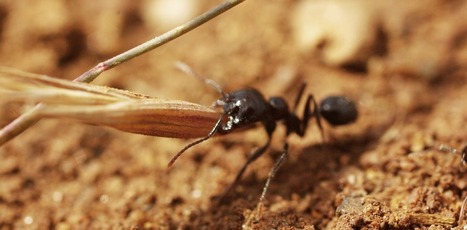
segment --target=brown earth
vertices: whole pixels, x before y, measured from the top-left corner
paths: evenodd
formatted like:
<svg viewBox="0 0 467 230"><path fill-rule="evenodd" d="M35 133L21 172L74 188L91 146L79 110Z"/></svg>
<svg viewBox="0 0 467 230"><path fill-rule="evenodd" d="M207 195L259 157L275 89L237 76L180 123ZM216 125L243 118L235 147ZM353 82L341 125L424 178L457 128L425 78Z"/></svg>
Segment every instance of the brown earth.
<svg viewBox="0 0 467 230"><path fill-rule="evenodd" d="M304 138L289 136L290 154L274 178L259 219L251 219L269 171L283 148L283 126L276 131L270 150L251 165L241 181L222 205L213 201L230 183L250 152L267 140L262 128L214 138L189 150L168 170L166 166L170 158L191 140L143 136L66 120L44 120L0 148L0 229L238 229L242 228L263 229L465 229L467 217L459 217L463 200L467 197L466 166L461 163L461 155L438 150L441 144L460 150L467 142L467 75L467 2L462 0L374 1L332 1L343 9L327 20L319 9L305 19L297 19L301 9L305 9L301 2L292 0L274 1L248 0L218 18L172 42L101 75L94 83L125 89L152 96L190 101L209 106L218 96L215 91L174 68L175 61L184 61L198 72L215 80L228 91L254 86L266 95L280 95L291 101L302 81L309 83L307 90L319 100L330 94L346 94L358 103L360 117L354 125L336 128L325 124L326 142L322 141L313 120ZM82 1L76 2L49 0L34 1L0 1L0 65L71 80L98 63L174 27L176 18L154 19L153 1ZM186 18L191 18L221 2L211 1L198 5L183 3L176 9L187 9ZM0 123L3 127L23 110L17 104L3 104ZM296 38L321 26L326 29L318 32L318 44L311 45ZM363 47L348 53L335 46L339 42Z"/></svg>

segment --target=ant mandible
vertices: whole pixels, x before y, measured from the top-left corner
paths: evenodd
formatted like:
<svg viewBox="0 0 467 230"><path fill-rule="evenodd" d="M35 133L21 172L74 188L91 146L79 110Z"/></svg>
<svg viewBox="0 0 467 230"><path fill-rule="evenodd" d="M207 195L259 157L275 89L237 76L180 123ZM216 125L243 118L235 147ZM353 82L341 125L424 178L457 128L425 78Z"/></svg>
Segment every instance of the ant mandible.
<svg viewBox="0 0 467 230"><path fill-rule="evenodd" d="M306 99L302 120L295 113L295 112L302 96L306 85L302 84L296 97L293 111L289 110L287 102L281 97L272 97L268 100L257 90L252 88L248 88L226 93L214 81L202 77L196 74L191 68L184 64L178 62L178 67L201 80L215 89L223 96L214 103L214 107L223 107L223 112L210 132L207 136L193 142L182 149L172 158L168 164L169 168L175 162L180 155L190 148L210 138L216 134L224 135L240 128L250 126L260 121L265 129L268 136L266 143L261 147L255 150L248 158L229 187L224 193L225 194L238 182L248 166L265 152L270 144L272 135L279 121L283 121L286 128L286 136L295 133L301 137L305 135L309 120L315 116L320 133L324 139L323 128L321 122L321 116L329 123L334 126L346 125L355 121L358 116L357 108L353 102L344 96L331 96L322 100L319 107L313 95L309 94ZM283 152L271 172L263 192L262 198L263 198L270 180L278 169L288 152L288 144L284 143ZM312 103L313 105L313 110L310 109Z"/></svg>

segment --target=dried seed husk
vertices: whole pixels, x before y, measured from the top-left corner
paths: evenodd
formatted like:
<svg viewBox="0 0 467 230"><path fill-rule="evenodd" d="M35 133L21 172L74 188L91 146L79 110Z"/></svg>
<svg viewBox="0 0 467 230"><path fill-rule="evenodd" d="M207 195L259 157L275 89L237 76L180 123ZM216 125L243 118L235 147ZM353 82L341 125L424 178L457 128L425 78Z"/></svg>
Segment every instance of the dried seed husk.
<svg viewBox="0 0 467 230"><path fill-rule="evenodd" d="M219 117L219 114L207 107L183 101L159 99L142 99L128 101L118 102L105 105L89 106L76 106L58 105L46 106L38 111L39 116L45 118L69 118L92 124L112 127L123 131L147 135L178 138L188 138L201 137L205 136L209 133Z"/></svg>
<svg viewBox="0 0 467 230"><path fill-rule="evenodd" d="M151 97L123 90L102 86L56 79L46 76L29 73L7 68L0 68L0 94L3 101L23 101L39 103L46 103L37 112L38 117L47 118L72 119L91 124L111 127L128 132L155 136L179 138L192 138L205 136L209 133L219 117L219 113L208 107L193 103L177 100L171 100Z"/></svg>

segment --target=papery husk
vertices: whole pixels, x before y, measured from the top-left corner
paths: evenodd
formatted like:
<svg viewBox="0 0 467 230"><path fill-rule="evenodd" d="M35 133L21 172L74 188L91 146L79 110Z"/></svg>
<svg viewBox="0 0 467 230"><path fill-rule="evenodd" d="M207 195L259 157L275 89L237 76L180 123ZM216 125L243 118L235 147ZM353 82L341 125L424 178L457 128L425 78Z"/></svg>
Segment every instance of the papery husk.
<svg viewBox="0 0 467 230"><path fill-rule="evenodd" d="M193 103L177 100L171 100L151 97L123 90L107 87L52 78L44 75L38 75L4 67L0 67L0 101L23 101L43 104L37 112L37 117L44 118L72 119L95 125L107 126L128 132L154 136L181 138L193 138L206 136L212 129L219 117L219 113L208 107Z"/></svg>

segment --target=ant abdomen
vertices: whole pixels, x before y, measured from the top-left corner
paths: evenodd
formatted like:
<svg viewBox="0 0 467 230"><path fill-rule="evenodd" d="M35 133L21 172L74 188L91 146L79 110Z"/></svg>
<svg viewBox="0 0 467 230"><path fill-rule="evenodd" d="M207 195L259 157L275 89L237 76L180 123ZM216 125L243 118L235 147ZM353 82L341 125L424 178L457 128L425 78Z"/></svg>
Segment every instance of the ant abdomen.
<svg viewBox="0 0 467 230"><path fill-rule="evenodd" d="M351 100L343 96L329 96L321 101L319 109L320 114L326 121L335 126L344 125L354 122L358 118L358 114L356 106Z"/></svg>

